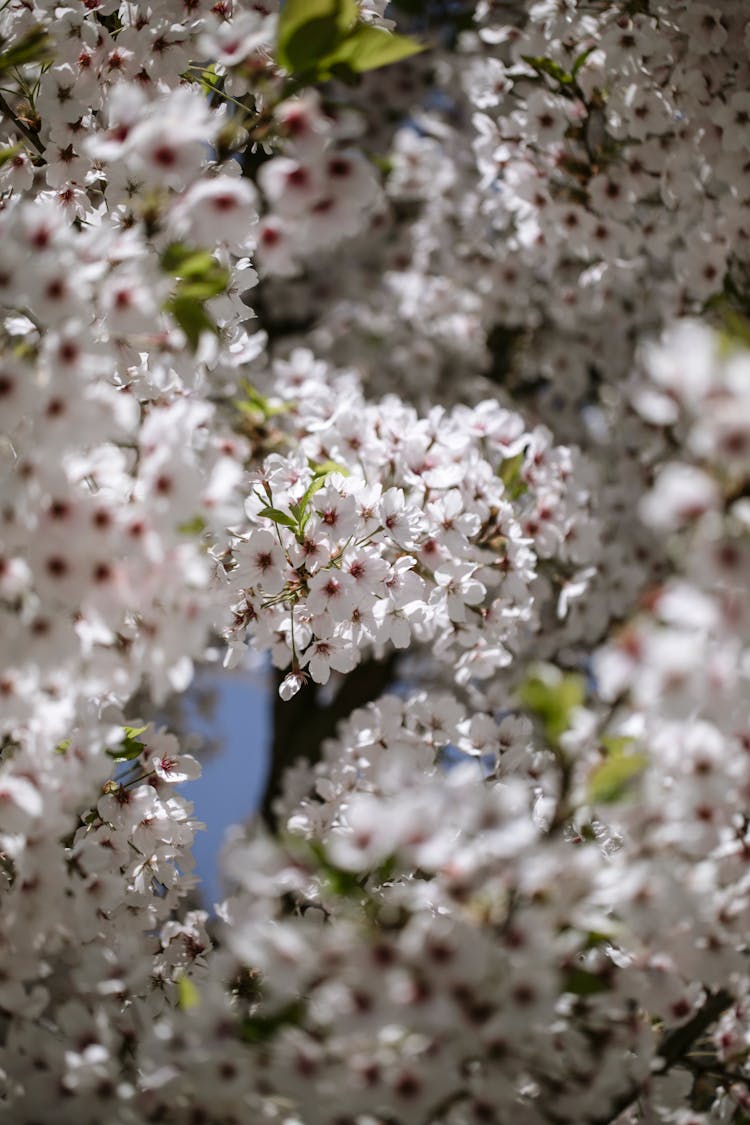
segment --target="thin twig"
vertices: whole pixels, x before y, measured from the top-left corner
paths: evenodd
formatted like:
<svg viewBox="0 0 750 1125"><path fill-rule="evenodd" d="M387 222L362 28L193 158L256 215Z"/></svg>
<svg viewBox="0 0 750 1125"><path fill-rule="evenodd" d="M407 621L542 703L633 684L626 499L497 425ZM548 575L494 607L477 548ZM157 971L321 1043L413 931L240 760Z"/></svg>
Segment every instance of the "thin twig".
<svg viewBox="0 0 750 1125"><path fill-rule="evenodd" d="M664 1075L687 1055L692 1045L699 1040L708 1029L734 1002L732 995L722 989L708 995L702 1007L687 1023L675 1029L664 1036L658 1054L658 1063L653 1070L654 1075ZM592 1121L589 1125L610 1125L629 1107L640 1097L643 1091L640 1084L635 1087L631 1086L614 1100L606 1114Z"/></svg>
<svg viewBox="0 0 750 1125"><path fill-rule="evenodd" d="M688 1022L666 1035L659 1049L659 1058L663 1061L655 1073L662 1074L666 1072L677 1062L686 1055L689 1049L707 1030L711 1025L733 1002L733 996L722 989L709 995L701 1008Z"/></svg>
<svg viewBox="0 0 750 1125"><path fill-rule="evenodd" d="M26 125L20 121L11 107L2 95L0 95L0 113L12 121L17 130L35 147L40 154L44 155L45 150L37 135Z"/></svg>

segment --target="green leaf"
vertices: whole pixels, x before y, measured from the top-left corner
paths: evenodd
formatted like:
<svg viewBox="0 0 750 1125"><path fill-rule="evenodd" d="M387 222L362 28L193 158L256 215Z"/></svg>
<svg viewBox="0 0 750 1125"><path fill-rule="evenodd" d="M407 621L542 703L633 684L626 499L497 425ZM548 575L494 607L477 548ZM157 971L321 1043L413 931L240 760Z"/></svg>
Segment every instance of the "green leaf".
<svg viewBox="0 0 750 1125"><path fill-rule="evenodd" d="M187 297L180 294L179 289L167 302L165 308L174 318L184 333L192 350L196 350L203 332L217 333L217 328L214 322L206 312L200 300L193 297Z"/></svg>
<svg viewBox="0 0 750 1125"><path fill-rule="evenodd" d="M278 63L291 74L302 75L322 80L334 73L346 80L359 74L392 63L424 50L423 46L411 39L358 21L359 9L356 0L285 0L280 13L276 55Z"/></svg>
<svg viewBox="0 0 750 1125"><path fill-rule="evenodd" d="M184 245L180 243L172 243L166 248L161 257L160 263L163 270L170 275L183 278L201 276L215 264L214 260L209 251Z"/></svg>
<svg viewBox="0 0 750 1125"><path fill-rule="evenodd" d="M261 408L251 402L240 400L235 400L234 405L238 411L250 419L253 423L257 425L265 421L265 416Z"/></svg>
<svg viewBox="0 0 750 1125"><path fill-rule="evenodd" d="M622 748L610 753L606 759L594 768L588 778L587 799L591 804L602 804L613 803L625 796L635 780L640 776L648 763L648 758L644 753L627 751Z"/></svg>
<svg viewBox="0 0 750 1125"><path fill-rule="evenodd" d="M517 499L528 490L528 486L521 476L523 466L525 458L525 452L523 450L514 456L503 461L498 470L498 475L503 482L508 499L513 500Z"/></svg>
<svg viewBox="0 0 750 1125"><path fill-rule="evenodd" d="M180 76L182 80L191 83L200 85L206 94L221 93L221 85L223 81L222 77L217 75L215 63L203 69L197 74L188 67Z"/></svg>
<svg viewBox="0 0 750 1125"><path fill-rule="evenodd" d="M322 59L335 49L357 20L360 11L355 0L285 0L280 12L277 39L277 60L282 67L293 74L315 70Z"/></svg>
<svg viewBox="0 0 750 1125"><path fill-rule="evenodd" d="M124 736L116 748L106 750L107 755L117 762L129 761L139 757L145 748L144 744L137 737L147 729L146 725L138 728L126 726L123 728Z"/></svg>
<svg viewBox="0 0 750 1125"><path fill-rule="evenodd" d="M282 50L279 46L279 60L287 71L293 74L301 74L317 71L321 61L335 51L340 40L340 33L334 16L327 16L309 21L290 36Z"/></svg>
<svg viewBox="0 0 750 1125"><path fill-rule="evenodd" d="M286 526L296 532L297 530L297 522L290 516L278 509L268 506L266 506L259 511L258 515L271 519L274 523Z"/></svg>
<svg viewBox="0 0 750 1125"><path fill-rule="evenodd" d="M254 416L260 415L262 419L266 420L275 416L286 413L294 409L294 403L286 402L274 404L264 396L247 380L242 379L241 384L245 396L245 400L235 400L235 405L241 412Z"/></svg>
<svg viewBox="0 0 750 1125"><path fill-rule="evenodd" d="M14 158L17 154L23 150L23 144L17 143L0 150L0 167L1 167Z"/></svg>
<svg viewBox="0 0 750 1125"><path fill-rule="evenodd" d="M208 94L215 93L221 89L223 78L217 75L216 70L216 64L212 63L209 67L205 68L201 73L198 79L204 91Z"/></svg>
<svg viewBox="0 0 750 1125"><path fill-rule="evenodd" d="M586 948L589 949L598 947L612 942L614 934L596 930L589 930L586 935Z"/></svg>
<svg viewBox="0 0 750 1125"><path fill-rule="evenodd" d="M229 281L229 273L219 264L208 250L186 246L179 243L172 243L163 253L161 259L162 270L172 276L191 282L208 282L215 283L221 279L221 292L225 289Z"/></svg>
<svg viewBox="0 0 750 1125"><path fill-rule="evenodd" d="M572 84L573 80L572 76L566 72L562 66L553 60L546 57L538 56L532 56L522 55L522 59L538 73L546 75L551 78L562 86L568 86Z"/></svg>
<svg viewBox="0 0 750 1125"><path fill-rule="evenodd" d="M193 982L186 976L182 976L177 980L178 998L178 1004L181 1009L186 1011L199 1005L200 999L198 990Z"/></svg>
<svg viewBox="0 0 750 1125"><path fill-rule="evenodd" d="M205 519L200 514L196 514L192 519L185 521L177 526L177 531L181 534L196 536L202 534L206 527Z"/></svg>
<svg viewBox="0 0 750 1125"><path fill-rule="evenodd" d="M750 320L732 304L725 291L709 299L704 306L705 310L717 312L721 320L721 327L719 335L719 353L723 358L730 354L739 347L744 348L750 347Z"/></svg>
<svg viewBox="0 0 750 1125"><path fill-rule="evenodd" d="M107 749L106 754L116 762L121 762L133 760L139 757L144 748L143 744L138 742L131 743L123 743L121 747L116 749Z"/></svg>
<svg viewBox="0 0 750 1125"><path fill-rule="evenodd" d="M290 506L290 510L298 521L302 530L309 516L309 506L312 498L324 485L329 474L336 472L348 477L350 473L346 466L334 461L328 461L320 463L311 463L310 466L313 470L313 478L300 500Z"/></svg>
<svg viewBox="0 0 750 1125"><path fill-rule="evenodd" d="M133 762L133 759L142 755L145 747L142 741L138 739L138 735L142 735L146 727L123 727L124 736L122 741L113 749L107 750L107 754L117 762Z"/></svg>
<svg viewBox="0 0 750 1125"><path fill-rule="evenodd" d="M337 472L346 477L350 476L350 470L343 464L332 460L328 460L324 462L309 462L309 466L313 471L314 478L324 477L332 473Z"/></svg>
<svg viewBox="0 0 750 1125"><path fill-rule="evenodd" d="M255 386L246 379L241 379L241 386L248 402L258 408L265 414L268 407L266 398L259 392Z"/></svg>
<svg viewBox="0 0 750 1125"><path fill-rule="evenodd" d="M334 53L325 58L324 63L329 67L343 64L354 73L362 73L394 63L421 52L426 49L423 45L408 37L387 31L381 28L362 23L357 26L346 38Z"/></svg>
<svg viewBox="0 0 750 1125"><path fill-rule="evenodd" d="M315 476L307 488L301 499L297 502L290 505L290 509L299 522L301 528L303 528L309 516L309 507L312 497L324 486L326 479L325 475Z"/></svg>
<svg viewBox="0 0 750 1125"><path fill-rule="evenodd" d="M330 66L326 63L318 73L318 79L322 81L334 78L347 85L356 86L360 81L360 77L355 70L351 68L347 62L333 62Z"/></svg>
<svg viewBox="0 0 750 1125"><path fill-rule="evenodd" d="M557 744L561 736L569 729L572 711L583 704L585 697L585 681L583 676L575 674L564 674L555 665L543 664L535 667L519 689L519 694L522 704L541 721L547 737L552 744Z"/></svg>
<svg viewBox="0 0 750 1125"><path fill-rule="evenodd" d="M71 739L69 738L58 743L55 748L55 753L64 756L69 748L71 744Z"/></svg>
<svg viewBox="0 0 750 1125"><path fill-rule="evenodd" d="M161 266L164 272L181 280L167 306L187 335L192 347L196 347L202 329L216 330L206 311L199 307L201 303L225 292L230 280L230 273L216 261L209 251L186 246L180 243L173 243L162 253Z"/></svg>
<svg viewBox="0 0 750 1125"><path fill-rule="evenodd" d="M125 726L123 728L125 738L129 738L132 739L137 737L147 730L147 724L139 727Z"/></svg>
<svg viewBox="0 0 750 1125"><path fill-rule="evenodd" d="M338 0L284 0L278 19L277 44L283 48L294 34L311 22L320 19L330 18L338 25L340 6ZM358 17L358 8L355 2L353 21ZM350 13L352 6L348 5Z"/></svg>
<svg viewBox="0 0 750 1125"><path fill-rule="evenodd" d="M571 76L575 79L588 58L592 54L596 47L591 46L580 53L575 59L571 69Z"/></svg>
<svg viewBox="0 0 750 1125"><path fill-rule="evenodd" d="M323 874L323 880L327 890L336 897L352 897L360 899L364 896L362 885L354 874L328 865Z"/></svg>
<svg viewBox="0 0 750 1125"><path fill-rule="evenodd" d="M621 736L605 735L601 737L601 744L605 749L609 755L618 755L629 749L634 744L635 740L632 736Z"/></svg>
<svg viewBox="0 0 750 1125"><path fill-rule="evenodd" d="M181 298L203 301L220 295L225 292L230 279L229 272L218 266L213 273L198 279L181 282L177 289L176 294Z"/></svg>
<svg viewBox="0 0 750 1125"><path fill-rule="evenodd" d="M392 880L398 869L398 863L396 853L389 856L377 867L373 873L374 878L377 883L384 883Z"/></svg>
<svg viewBox="0 0 750 1125"><path fill-rule="evenodd" d="M360 881L361 877L355 873L341 868L331 862L322 843L314 840L309 846L326 888L330 893L338 897L362 899L367 896Z"/></svg>
<svg viewBox="0 0 750 1125"><path fill-rule="evenodd" d="M16 44L0 52L0 75L4 74L14 68L33 63L42 63L52 60L52 41L46 30L40 26L32 27Z"/></svg>
<svg viewBox="0 0 750 1125"><path fill-rule="evenodd" d="M562 986L562 991L579 996L591 996L609 990L610 986L602 976L582 968L577 967L568 970L563 979Z"/></svg>

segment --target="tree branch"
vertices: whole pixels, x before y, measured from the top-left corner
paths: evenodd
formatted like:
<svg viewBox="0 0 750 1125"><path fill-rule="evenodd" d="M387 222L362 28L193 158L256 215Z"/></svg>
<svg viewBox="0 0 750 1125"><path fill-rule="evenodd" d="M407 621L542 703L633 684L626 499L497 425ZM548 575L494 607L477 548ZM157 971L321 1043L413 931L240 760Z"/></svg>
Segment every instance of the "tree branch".
<svg viewBox="0 0 750 1125"><path fill-rule="evenodd" d="M22 122L18 118L14 111L2 95L0 95L0 113L5 117L12 121L14 126L37 150L40 154L44 155L45 150L37 135Z"/></svg>
<svg viewBox="0 0 750 1125"><path fill-rule="evenodd" d="M396 654L392 653L381 661L367 660L345 676L333 701L327 706L321 706L319 699L319 686L313 683L306 683L293 698L284 703L276 694L274 705L274 728L271 764L262 811L263 818L270 827L276 826L273 805L281 790L283 776L287 768L301 757L312 764L320 759L322 742L334 735L338 723L353 711L382 694L393 680ZM279 674L277 681L284 677Z"/></svg>
<svg viewBox="0 0 750 1125"><path fill-rule="evenodd" d="M663 1060L663 1065L656 1070L655 1074L664 1074L685 1056L690 1048L708 1029L715 1021L734 1001L734 997L722 989L717 992L710 994L699 1011L686 1023L665 1036L659 1052L659 1058Z"/></svg>
<svg viewBox="0 0 750 1125"><path fill-rule="evenodd" d="M652 1072L656 1076L666 1074L670 1069L684 1059L692 1046L696 1043L723 1012L733 1004L735 998L723 989L709 994L700 1010L685 1024L666 1034L662 1041L658 1056L660 1063ZM642 1094L642 1087L631 1087L613 1102L606 1114L590 1122L589 1125L610 1125Z"/></svg>

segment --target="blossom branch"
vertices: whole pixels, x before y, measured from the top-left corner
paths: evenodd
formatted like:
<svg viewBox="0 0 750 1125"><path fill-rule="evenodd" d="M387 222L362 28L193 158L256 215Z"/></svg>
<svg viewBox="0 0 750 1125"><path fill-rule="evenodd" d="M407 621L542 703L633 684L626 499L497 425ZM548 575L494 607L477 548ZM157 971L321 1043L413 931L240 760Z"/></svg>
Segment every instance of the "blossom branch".
<svg viewBox="0 0 750 1125"><path fill-rule="evenodd" d="M723 989L709 994L701 1007L689 1021L665 1035L659 1047L659 1053L653 1069L655 1075L663 1075L686 1059L691 1049L712 1025L734 1002L734 997ZM606 1114L593 1120L590 1125L610 1125L642 1095L642 1087L631 1088L616 1099Z"/></svg>
<svg viewBox="0 0 750 1125"><path fill-rule="evenodd" d="M33 131L24 123L20 120L15 112L3 96L0 93L0 113L11 121L13 125L37 150L43 157L46 152L37 134Z"/></svg>

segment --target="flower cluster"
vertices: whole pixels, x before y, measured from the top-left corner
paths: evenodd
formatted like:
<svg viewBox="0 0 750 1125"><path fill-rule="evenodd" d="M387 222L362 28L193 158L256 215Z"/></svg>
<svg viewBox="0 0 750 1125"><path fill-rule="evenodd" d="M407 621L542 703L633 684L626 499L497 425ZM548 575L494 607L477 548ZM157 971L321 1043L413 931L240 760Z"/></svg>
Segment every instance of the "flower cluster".
<svg viewBox="0 0 750 1125"><path fill-rule="evenodd" d="M276 124L283 140L284 152L260 165L258 178L269 208L261 222L258 234L258 263L266 273L283 276L298 273L301 262L361 231L379 195L375 170L359 149L347 147L362 127L357 116L337 121L324 113L317 99L309 96L283 100L276 109Z"/></svg>
<svg viewBox="0 0 750 1125"><path fill-rule="evenodd" d="M624 613L664 563L659 543L638 527L636 511L654 438L627 409L621 394L640 339L672 318L747 297L746 150L750 128L745 111L747 10L743 4L703 5L673 3L576 5L554 1L513 5L480 3L470 27L462 19L454 50L439 55L440 97L425 79L427 57L368 76L355 100L362 113L371 104L409 106L398 116L369 112L378 127L371 139L386 166L385 204L345 263L308 263L308 285L276 283L271 289L275 308L297 310L318 356L363 370L369 387L395 389L421 402L463 400L510 392L531 401L559 438L582 445L601 462L599 508L605 525L603 560L593 595L577 603L561 643L592 645Z"/></svg>
<svg viewBox="0 0 750 1125"><path fill-rule="evenodd" d="M2 477L4 502L0 572L1 610L7 654L3 669L3 733L17 738L27 729L57 740L78 721L78 707L108 694L124 703L146 675L157 698L188 686L192 673L191 657L201 655L215 609L209 561L194 537L184 533L191 520L220 524L233 511L243 443L209 428L210 406L184 398L141 406L129 386L100 376L108 354L69 320L42 333L24 319L15 351L2 364L4 423L8 425ZM77 292L85 296L89 288L82 277Z"/></svg>
<svg viewBox="0 0 750 1125"><path fill-rule="evenodd" d="M677 1049L711 1024L715 1082L712 1120L732 1120L747 1100L747 810L750 793L747 703L746 462L728 460L717 443L729 412L742 424L749 355L696 323L686 322L645 353L632 393L640 408L683 427L683 462L665 461L642 502L643 518L670 533L675 574L651 593L641 613L595 656L596 696L583 708L583 690L550 669L539 669L516 701L541 719L544 740L521 713L470 713L452 696L387 697L350 717L318 766L291 774L279 811L288 832L280 848L262 838L233 846L227 869L241 887L228 902L226 941L242 965L261 968L264 987L254 1020L274 1011L281 1020L268 1055L268 1096L293 1091L303 1105L320 1105L335 1087L337 1110L430 1122L543 1121L552 1093L558 1121L610 1121L637 1099L641 1112L622 1119L682 1121L694 1064ZM275 906L277 924L269 929L257 900L266 895L296 899L297 917ZM290 995L305 997L303 1007L288 1007ZM325 1109L304 1119L330 1121Z"/></svg>
<svg viewBox="0 0 750 1125"><path fill-rule="evenodd" d="M544 594L562 586L570 573L579 572L584 589L597 548L597 525L590 515L590 476L574 449L554 446L545 427L526 430L522 417L488 400L473 408L433 409L425 418L392 396L377 404L366 402L356 380L345 373L334 375L300 348L274 368L275 409L283 412L298 442L295 455L270 455L252 484L246 510L251 525L233 549L229 584L237 600L232 634L242 635L249 625L253 646L271 649L278 667L293 666L281 692L292 694L304 667L318 684L327 682L331 670L351 671L363 651L430 642L437 656L453 664L459 682L486 678L510 662L520 634L533 628ZM549 571L544 587L537 572L543 562Z"/></svg>
<svg viewBox="0 0 750 1125"><path fill-rule="evenodd" d="M108 748L82 737L68 738L52 752L40 742L16 749L0 777L0 800L2 804L3 914L0 942L3 952L0 1005L10 1019L0 1052L5 1102L14 1116L47 1118L60 1097L68 1099L73 1116L86 1121L114 1120L132 1095L121 1067L124 1045L141 1034L141 1020L154 1018L175 991L174 980L197 963L210 946L203 912L188 912L178 923L174 912L193 886L191 847L197 825L189 803L172 787L199 775L200 766L192 756L180 753L175 737L147 726L119 728L111 724L107 732ZM78 816L82 794L99 786L100 794L94 806ZM107 779L114 760L121 764L117 779Z"/></svg>

